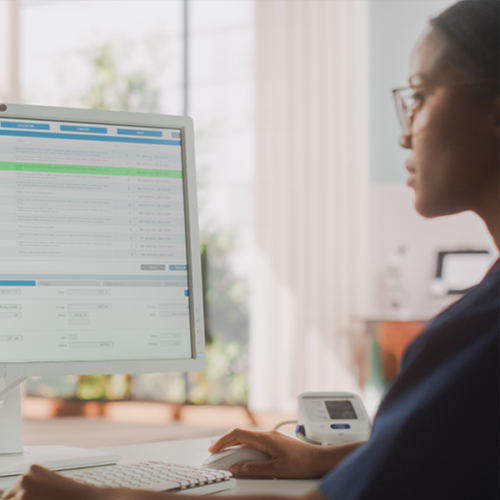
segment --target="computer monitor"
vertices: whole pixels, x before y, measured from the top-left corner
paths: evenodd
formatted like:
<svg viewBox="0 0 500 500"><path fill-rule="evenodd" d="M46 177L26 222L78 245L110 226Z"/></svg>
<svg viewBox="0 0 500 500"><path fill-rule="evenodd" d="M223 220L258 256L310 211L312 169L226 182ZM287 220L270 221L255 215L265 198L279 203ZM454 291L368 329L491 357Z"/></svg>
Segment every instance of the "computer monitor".
<svg viewBox="0 0 500 500"><path fill-rule="evenodd" d="M478 284L484 277L488 270L493 264L495 260L495 255L486 250L452 250L438 252L436 274L430 285L430 291L436 297L443 297L447 295L460 295L465 293L472 287Z"/></svg>
<svg viewBox="0 0 500 500"><path fill-rule="evenodd" d="M189 117L5 104L0 106L0 474L26 468L31 461L42 462L54 468L83 465L93 461L84 453L31 448L23 454L19 391L18 384L28 376L198 371L205 367L205 344L195 169L193 125ZM114 460L100 456L93 463Z"/></svg>

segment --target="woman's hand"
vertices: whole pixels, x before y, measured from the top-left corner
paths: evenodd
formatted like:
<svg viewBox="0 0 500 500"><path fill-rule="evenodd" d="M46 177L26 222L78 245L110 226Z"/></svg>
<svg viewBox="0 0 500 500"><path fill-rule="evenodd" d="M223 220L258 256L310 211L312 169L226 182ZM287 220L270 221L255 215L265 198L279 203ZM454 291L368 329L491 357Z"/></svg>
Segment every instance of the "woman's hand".
<svg viewBox="0 0 500 500"><path fill-rule="evenodd" d="M271 460L262 462L250 462L234 465L229 469L233 475L242 477L255 476L286 479L315 478L322 476L338 462L333 448L323 447L305 443L276 431L266 432L258 432L236 429L221 438L208 449L212 454L231 446L245 444L271 455Z"/></svg>
<svg viewBox="0 0 500 500"><path fill-rule="evenodd" d="M53 472L37 465L32 465L29 470L11 490L5 493L1 500L168 500L174 496L163 492L157 492L124 488L116 488L100 487L79 483L69 478Z"/></svg>
<svg viewBox="0 0 500 500"><path fill-rule="evenodd" d="M12 489L4 494L1 500L106 500L111 498L109 494L113 491L109 489L105 489L79 483L71 479L55 473L36 465L32 465L29 470Z"/></svg>

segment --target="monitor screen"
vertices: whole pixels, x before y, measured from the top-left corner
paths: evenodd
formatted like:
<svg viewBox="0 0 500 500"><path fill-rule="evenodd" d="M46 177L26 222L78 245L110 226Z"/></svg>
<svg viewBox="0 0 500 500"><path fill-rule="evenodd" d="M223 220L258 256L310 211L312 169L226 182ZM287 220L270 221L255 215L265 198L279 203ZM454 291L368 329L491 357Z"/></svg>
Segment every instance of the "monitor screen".
<svg viewBox="0 0 500 500"><path fill-rule="evenodd" d="M464 292L471 287L475 286L482 280L494 261L494 256L487 251L452 251L450 252L440 252L438 256L440 260L440 277L446 288L449 294Z"/></svg>
<svg viewBox="0 0 500 500"><path fill-rule="evenodd" d="M353 419L357 419L357 416L351 401L347 400L326 400L325 403L330 419L334 420Z"/></svg>
<svg viewBox="0 0 500 500"><path fill-rule="evenodd" d="M70 361L184 359L192 357L187 248L187 225L181 129L138 127L105 124L0 118L0 363Z"/></svg>

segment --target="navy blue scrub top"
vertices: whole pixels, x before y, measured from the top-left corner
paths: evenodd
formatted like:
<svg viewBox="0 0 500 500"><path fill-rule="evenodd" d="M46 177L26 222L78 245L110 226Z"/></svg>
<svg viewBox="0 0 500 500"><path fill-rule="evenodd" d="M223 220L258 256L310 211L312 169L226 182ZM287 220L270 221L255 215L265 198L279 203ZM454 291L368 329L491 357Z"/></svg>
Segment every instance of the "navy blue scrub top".
<svg viewBox="0 0 500 500"><path fill-rule="evenodd" d="M465 296L435 318L424 331L410 346L404 356L399 376L383 401L376 416L370 439L345 459L323 479L320 489L325 497L332 500L363 500L367 499L394 500L499 500L499 316L500 272L498 262L481 283L468 292Z"/></svg>

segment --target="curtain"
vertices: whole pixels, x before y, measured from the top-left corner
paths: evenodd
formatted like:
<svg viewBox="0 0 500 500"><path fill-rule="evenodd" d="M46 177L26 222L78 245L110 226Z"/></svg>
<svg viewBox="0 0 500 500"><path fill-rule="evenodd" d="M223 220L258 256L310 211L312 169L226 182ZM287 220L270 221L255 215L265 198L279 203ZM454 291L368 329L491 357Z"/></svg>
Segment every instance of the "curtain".
<svg viewBox="0 0 500 500"><path fill-rule="evenodd" d="M368 61L367 2L354 0L256 0L256 134L257 146L255 192L255 215L256 249L252 288L250 345L250 408L254 411L295 412L297 395L306 391L344 390L359 392L359 363L362 329L356 318L364 309L366 302L367 233L366 229L368 126Z"/></svg>

